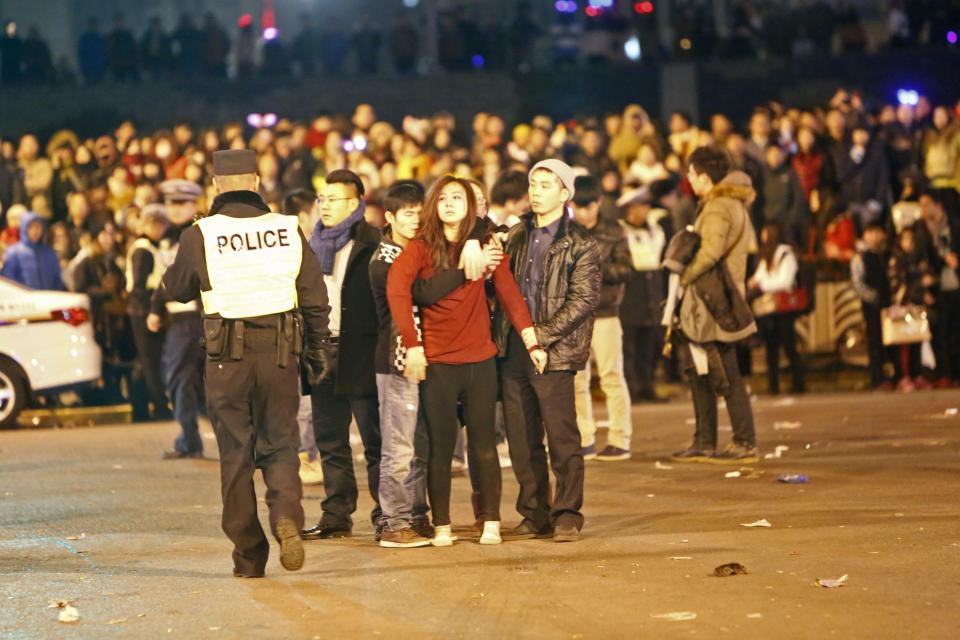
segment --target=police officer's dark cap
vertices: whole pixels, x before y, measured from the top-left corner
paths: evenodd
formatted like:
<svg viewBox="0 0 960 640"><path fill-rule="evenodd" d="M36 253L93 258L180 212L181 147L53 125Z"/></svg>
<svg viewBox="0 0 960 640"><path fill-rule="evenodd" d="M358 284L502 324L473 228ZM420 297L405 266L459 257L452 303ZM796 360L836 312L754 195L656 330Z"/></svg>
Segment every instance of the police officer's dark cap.
<svg viewBox="0 0 960 640"><path fill-rule="evenodd" d="M221 176L247 174L253 174L257 173L257 160L255 152L249 149L241 150L223 150L214 152L213 159L214 174Z"/></svg>
<svg viewBox="0 0 960 640"><path fill-rule="evenodd" d="M173 179L164 181L160 185L160 190L166 202L185 202L194 201L201 197L203 191L199 184L184 179Z"/></svg>

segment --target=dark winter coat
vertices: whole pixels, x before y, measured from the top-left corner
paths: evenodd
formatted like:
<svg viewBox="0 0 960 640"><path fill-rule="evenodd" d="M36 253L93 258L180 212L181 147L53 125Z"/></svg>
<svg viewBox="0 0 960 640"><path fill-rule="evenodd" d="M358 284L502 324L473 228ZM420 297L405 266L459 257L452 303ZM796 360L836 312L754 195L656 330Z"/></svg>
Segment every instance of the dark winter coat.
<svg viewBox="0 0 960 640"><path fill-rule="evenodd" d="M661 325L662 305L666 295L664 274L660 269L639 271L633 269L631 258L630 267L630 274L626 283L623 301L620 308L620 314L621 322L624 327L653 327ZM657 224L662 228L665 238L670 238L669 230L665 224L666 219L661 219ZM663 256L662 252L657 260L662 260ZM628 258L630 249L628 244Z"/></svg>
<svg viewBox="0 0 960 640"><path fill-rule="evenodd" d="M582 370L588 361L595 313L600 297L601 276L599 250L596 242L583 227L563 216L555 238L546 254L543 274L538 293L537 315L533 319L539 343L548 353L548 371ZM529 234L534 225L533 212L524 215L521 221L511 229L504 247L505 253L509 256L511 270L515 275L521 272L527 252ZM492 328L494 339L501 357L505 356L508 339L512 325L502 307L497 305Z"/></svg>
<svg viewBox="0 0 960 640"><path fill-rule="evenodd" d="M633 273L629 248L621 227L617 224L599 220L595 227L586 231L598 242L601 276L601 287L599 301L596 312L596 317L616 317L624 298L625 283Z"/></svg>
<svg viewBox="0 0 960 640"><path fill-rule="evenodd" d="M806 246L806 233L809 222L809 207L800 180L790 164L785 163L780 167L772 170L766 165L762 184L763 194L763 224L779 224L788 240L796 246Z"/></svg>
<svg viewBox="0 0 960 640"><path fill-rule="evenodd" d="M375 357L378 334L378 318L369 276L369 263L380 242L380 232L362 219L351 230L352 245L341 290L340 329L335 388L335 393L339 395L360 395L375 396L377 392L375 377Z"/></svg>

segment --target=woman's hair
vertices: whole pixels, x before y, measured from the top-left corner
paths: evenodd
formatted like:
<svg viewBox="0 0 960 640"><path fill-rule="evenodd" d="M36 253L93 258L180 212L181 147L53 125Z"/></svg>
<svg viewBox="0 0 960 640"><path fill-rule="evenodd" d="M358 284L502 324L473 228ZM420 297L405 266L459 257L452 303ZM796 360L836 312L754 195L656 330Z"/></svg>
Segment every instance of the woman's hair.
<svg viewBox="0 0 960 640"><path fill-rule="evenodd" d="M431 257L431 261L434 271L446 270L452 267L464 244L473 230L477 220L476 214L477 206L476 198L468 181L449 174L438 179L427 192L422 214L418 238L426 244ZM454 183L458 184L464 189L467 205L466 215L459 225L457 241L453 243L448 242L444 233L444 225L438 214L439 197L444 187Z"/></svg>
<svg viewBox="0 0 960 640"><path fill-rule="evenodd" d="M779 224L774 223L767 224L762 228L761 235L766 231L766 240L762 242L759 248L759 259L766 264L768 270L774 268L774 259L778 246L783 243L782 238L782 231Z"/></svg>

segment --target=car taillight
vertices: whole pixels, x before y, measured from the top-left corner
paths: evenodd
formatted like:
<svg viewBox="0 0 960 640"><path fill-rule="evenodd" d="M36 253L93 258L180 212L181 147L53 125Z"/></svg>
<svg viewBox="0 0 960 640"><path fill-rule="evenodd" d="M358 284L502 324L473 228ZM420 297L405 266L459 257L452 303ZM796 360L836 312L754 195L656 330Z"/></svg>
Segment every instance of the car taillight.
<svg viewBox="0 0 960 640"><path fill-rule="evenodd" d="M51 315L54 320L62 321L74 327L79 326L89 320L89 311L84 308L77 307L67 309L52 311Z"/></svg>

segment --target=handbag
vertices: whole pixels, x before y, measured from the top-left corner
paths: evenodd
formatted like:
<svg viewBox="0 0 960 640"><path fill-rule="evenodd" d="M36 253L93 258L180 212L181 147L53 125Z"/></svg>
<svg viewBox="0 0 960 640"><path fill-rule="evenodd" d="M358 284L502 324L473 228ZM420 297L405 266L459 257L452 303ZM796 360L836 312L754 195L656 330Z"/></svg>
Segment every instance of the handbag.
<svg viewBox="0 0 960 640"><path fill-rule="evenodd" d="M916 344L931 340L932 336L926 307L919 305L893 305L881 310L882 330L882 338L884 346Z"/></svg>
<svg viewBox="0 0 960 640"><path fill-rule="evenodd" d="M809 306L809 293L806 287L801 285L789 291L784 291L773 293L776 313L806 313Z"/></svg>

